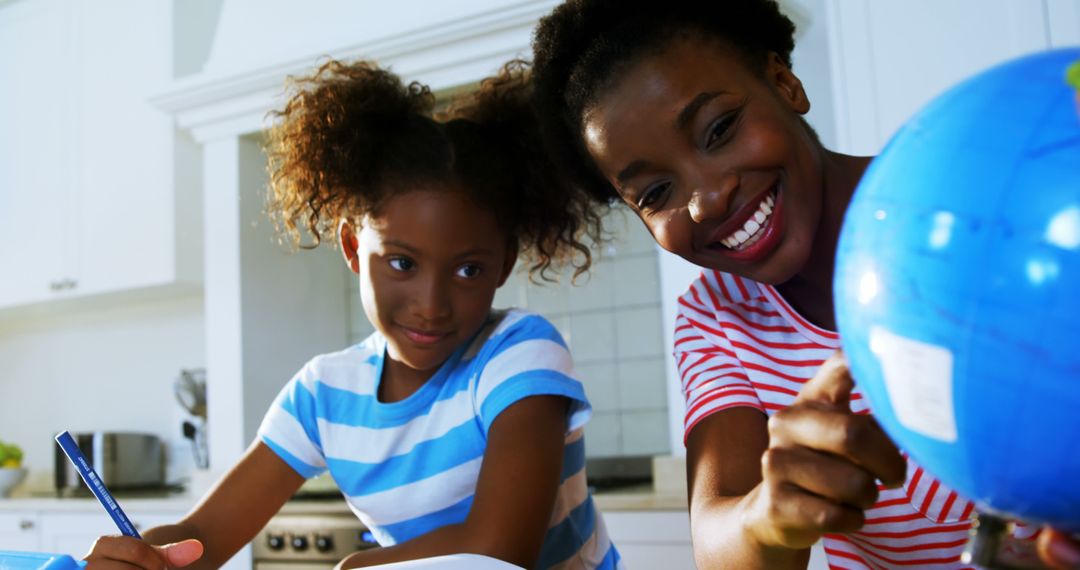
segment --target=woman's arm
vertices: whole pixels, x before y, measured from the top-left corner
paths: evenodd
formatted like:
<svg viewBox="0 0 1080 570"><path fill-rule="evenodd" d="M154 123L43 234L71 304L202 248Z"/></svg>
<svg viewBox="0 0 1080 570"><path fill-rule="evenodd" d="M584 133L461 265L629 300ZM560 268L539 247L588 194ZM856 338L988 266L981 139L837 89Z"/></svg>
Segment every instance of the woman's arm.
<svg viewBox="0 0 1080 570"><path fill-rule="evenodd" d="M99 539L86 557L88 568L142 568L158 570L166 566L199 569L220 567L242 547L253 539L266 523L295 492L305 480L263 443L255 441L237 464L218 481L189 514L176 524L156 527L145 532L141 541L130 537L110 536ZM190 542L193 538L202 544L201 550L195 542Z"/></svg>
<svg viewBox="0 0 1080 570"><path fill-rule="evenodd" d="M747 408L735 408L718 412L693 427L687 442L688 473L692 532L697 565L709 568L806 568L810 548L824 533L853 531L864 524L863 510L873 505L877 498L876 478L891 486L903 483L906 467L903 457L870 416L851 414L848 401L853 384L842 356L838 353L825 362L813 379L806 383L795 403L767 420L761 412Z"/></svg>
<svg viewBox="0 0 1080 570"><path fill-rule="evenodd" d="M357 552L344 559L337 567L343 569L458 553L482 554L524 567L533 567L539 556L559 485L567 422L568 399L556 396L532 396L515 403L500 413L491 426L476 491L470 511L464 523L446 526L414 539L394 546Z"/></svg>

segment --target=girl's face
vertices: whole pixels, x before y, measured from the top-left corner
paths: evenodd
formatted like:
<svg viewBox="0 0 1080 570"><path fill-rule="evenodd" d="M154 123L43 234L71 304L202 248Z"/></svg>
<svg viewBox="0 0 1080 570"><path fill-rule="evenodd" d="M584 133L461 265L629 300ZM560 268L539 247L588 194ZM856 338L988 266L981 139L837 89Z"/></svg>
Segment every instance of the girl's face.
<svg viewBox="0 0 1080 570"><path fill-rule="evenodd" d="M688 38L673 40L669 48L630 64L583 115L585 145L602 173L615 187L624 201L633 208L662 247L698 265L774 284L788 280L802 268L810 252L821 210L822 174L819 147L799 118L810 108L801 83L778 58L771 58L764 75L754 72L724 46Z"/></svg>
<svg viewBox="0 0 1080 570"><path fill-rule="evenodd" d="M458 348L478 331L488 317L496 289L504 283L516 260L516 251L510 247L510 240L497 223L495 214L474 204L459 189L438 187L413 190L389 198L377 211L365 218L358 232L345 223L340 230L343 249L350 268L359 275L360 295L365 313L371 323L387 340L388 366L424 381Z"/></svg>

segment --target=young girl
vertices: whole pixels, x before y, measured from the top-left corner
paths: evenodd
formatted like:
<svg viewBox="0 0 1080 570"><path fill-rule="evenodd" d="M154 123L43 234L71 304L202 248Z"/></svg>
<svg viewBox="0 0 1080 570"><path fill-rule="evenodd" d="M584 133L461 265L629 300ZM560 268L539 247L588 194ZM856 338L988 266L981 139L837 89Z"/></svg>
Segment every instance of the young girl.
<svg viewBox="0 0 1080 570"><path fill-rule="evenodd" d="M620 560L586 487L582 427L591 412L564 341L550 323L534 313L492 310L493 295L509 276L520 251L541 272L577 253L577 272L587 270L590 258L578 236L599 227L579 202L550 199L544 169L528 170L521 157L536 153L509 138L522 107L502 104L528 95L510 69L443 121L432 120L433 96L425 86L409 84L368 63L345 64L332 61L298 84L269 137L273 213L294 240L302 229L319 239L335 238L350 269L358 275L362 307L377 331L359 345L312 359L283 389L263 421L257 440L201 503L179 523L148 530L143 542L124 537L102 538L87 557L90 568L126 564L144 568L169 566L218 567L251 539L306 479L328 469L353 510L384 547L357 552L341 561L340 569L456 553L478 553L530 568L617 568Z"/></svg>
<svg viewBox="0 0 1080 570"><path fill-rule="evenodd" d="M636 212L660 245L705 269L681 299L674 347L687 405L685 423L694 553L700 568L806 568L810 546L822 538L833 568L956 568L967 537L973 506L904 458L874 422L837 349L831 289L835 247L845 209L870 158L843 155L824 148L803 118L811 103L791 66L794 26L773 0L630 2L623 0L570 0L541 21L534 40L535 97L551 152L577 186L599 202L622 200Z"/></svg>

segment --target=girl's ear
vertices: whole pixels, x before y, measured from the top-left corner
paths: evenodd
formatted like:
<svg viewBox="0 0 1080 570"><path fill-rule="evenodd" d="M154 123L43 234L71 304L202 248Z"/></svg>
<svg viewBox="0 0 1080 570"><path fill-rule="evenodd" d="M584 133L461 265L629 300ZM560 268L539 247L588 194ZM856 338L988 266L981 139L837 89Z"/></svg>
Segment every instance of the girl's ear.
<svg viewBox="0 0 1080 570"><path fill-rule="evenodd" d="M511 243L507 247L507 253L504 259L504 263L499 280L498 281L497 287L501 287L508 278L516 263L518 252L518 245L516 240L511 240Z"/></svg>
<svg viewBox="0 0 1080 570"><path fill-rule="evenodd" d="M767 68L767 76L770 82L774 86L781 98L791 109L801 115L805 115L810 110L810 102L801 81L776 53L770 53Z"/></svg>
<svg viewBox="0 0 1080 570"><path fill-rule="evenodd" d="M357 251L359 246L358 240L355 229L351 223L344 219L339 223L338 232L338 238L344 260L346 264L353 273L359 273L359 260Z"/></svg>

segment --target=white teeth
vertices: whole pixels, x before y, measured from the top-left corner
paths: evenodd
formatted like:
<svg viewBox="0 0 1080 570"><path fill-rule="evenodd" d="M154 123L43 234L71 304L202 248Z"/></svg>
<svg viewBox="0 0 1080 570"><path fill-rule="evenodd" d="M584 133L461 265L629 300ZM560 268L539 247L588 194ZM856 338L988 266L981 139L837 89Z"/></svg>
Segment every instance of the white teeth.
<svg viewBox="0 0 1080 570"><path fill-rule="evenodd" d="M741 228L728 237L721 240L721 244L730 249L736 250L757 242L761 236L759 233L764 227L773 210L774 199L771 193L761 203L757 211L751 216L747 220Z"/></svg>

